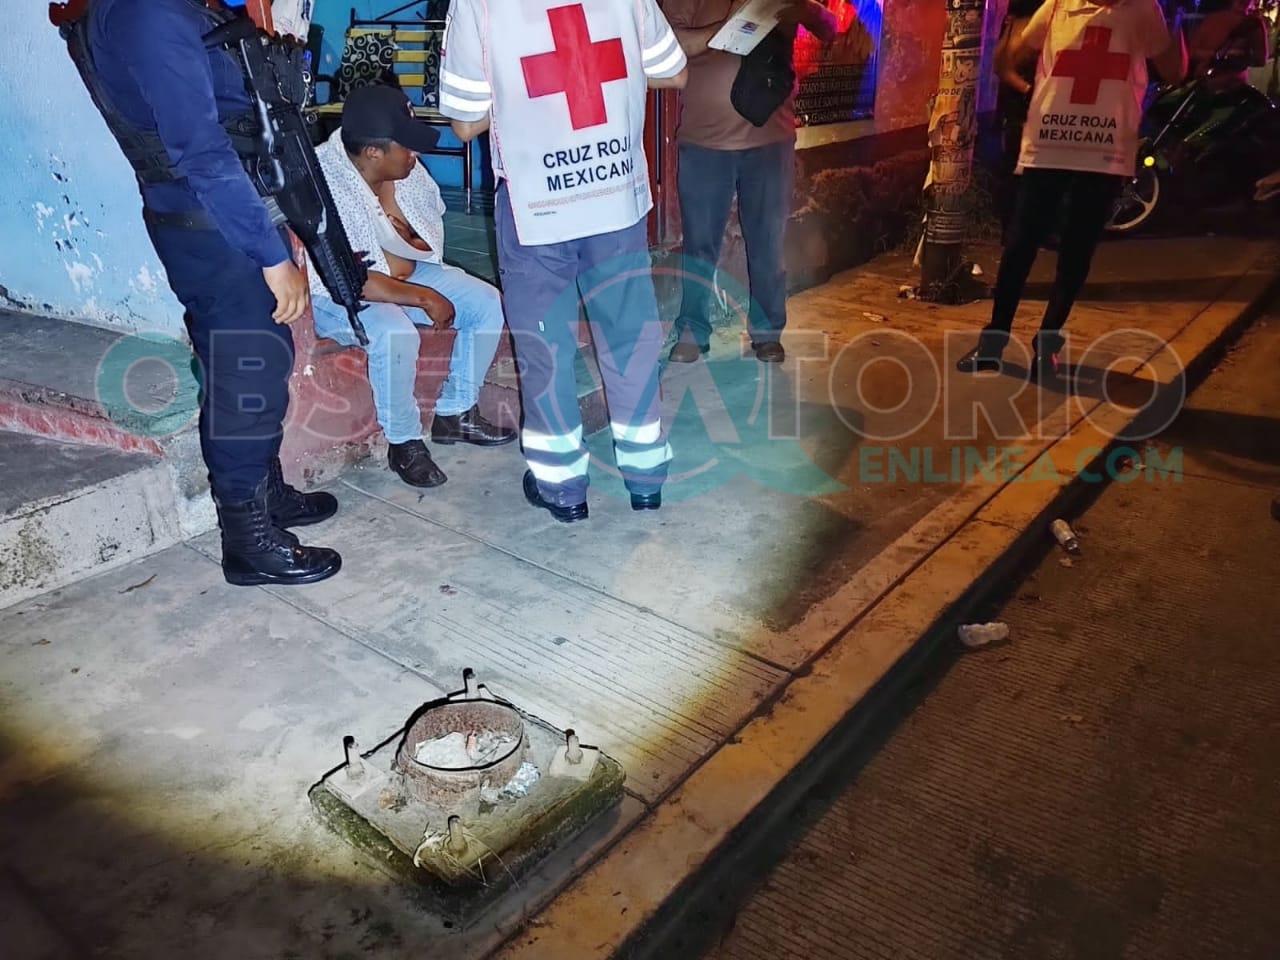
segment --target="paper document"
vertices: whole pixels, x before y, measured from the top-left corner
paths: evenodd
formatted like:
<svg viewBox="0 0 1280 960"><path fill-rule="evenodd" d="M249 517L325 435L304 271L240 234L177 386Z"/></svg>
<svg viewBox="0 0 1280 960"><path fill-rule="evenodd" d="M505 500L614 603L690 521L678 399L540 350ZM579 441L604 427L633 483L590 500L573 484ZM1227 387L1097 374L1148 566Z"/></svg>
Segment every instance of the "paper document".
<svg viewBox="0 0 1280 960"><path fill-rule="evenodd" d="M305 43L308 39L313 10L313 0L275 0L270 5L272 19L277 33L283 36L292 36ZM313 64L313 70L319 70L319 64Z"/></svg>
<svg viewBox="0 0 1280 960"><path fill-rule="evenodd" d="M788 0L748 0L723 26L707 44L711 48L743 56L751 52L759 43L778 23L778 14Z"/></svg>

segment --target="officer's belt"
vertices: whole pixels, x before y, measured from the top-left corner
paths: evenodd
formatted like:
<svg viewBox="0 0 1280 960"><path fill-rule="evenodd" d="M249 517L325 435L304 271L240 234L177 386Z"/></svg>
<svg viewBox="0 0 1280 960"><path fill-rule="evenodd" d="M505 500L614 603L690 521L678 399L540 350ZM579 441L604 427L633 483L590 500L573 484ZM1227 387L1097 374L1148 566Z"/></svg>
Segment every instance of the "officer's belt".
<svg viewBox="0 0 1280 960"><path fill-rule="evenodd" d="M152 225L197 230L217 230L217 225L209 213L202 209L177 212L158 212L144 206L143 217L145 222ZM275 197L265 197L263 201L273 226L279 228L287 225L287 220Z"/></svg>
<svg viewBox="0 0 1280 960"><path fill-rule="evenodd" d="M212 218L205 209L175 212L158 212L144 206L143 217L145 222L154 226L169 227L194 230L216 230L217 226Z"/></svg>

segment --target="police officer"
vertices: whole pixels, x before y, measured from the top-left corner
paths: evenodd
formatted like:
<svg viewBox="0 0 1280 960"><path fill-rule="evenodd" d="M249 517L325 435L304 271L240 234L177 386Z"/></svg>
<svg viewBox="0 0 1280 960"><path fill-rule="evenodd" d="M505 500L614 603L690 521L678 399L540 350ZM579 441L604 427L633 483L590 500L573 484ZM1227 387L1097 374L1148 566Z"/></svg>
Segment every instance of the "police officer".
<svg viewBox="0 0 1280 960"><path fill-rule="evenodd" d="M608 402L616 461L635 510L658 509L671 453L662 432L657 364L663 337L648 257L646 216L652 206L643 142L647 87L683 87L687 59L655 0L532 0L499 6L491 0L452 0L442 45L440 108L464 142L490 128L497 193L495 207L500 272L509 325L516 342L524 420L521 439L529 469L524 478L525 497L563 523L587 519L588 464L574 374L580 301L585 305Z"/></svg>
<svg viewBox="0 0 1280 960"><path fill-rule="evenodd" d="M88 41L81 69L100 109L137 174L148 231L175 295L187 309L187 324L202 373L200 439L222 533L222 566L227 582L238 585L310 583L332 576L341 568L340 555L327 548L304 547L286 528L319 522L335 514L338 502L328 493L303 494L284 483L279 456L294 351L290 325L309 312L308 284L293 262L288 234L273 221L243 167L224 126L252 112L241 67L228 50L207 48L201 38L221 21L201 0L91 0L80 36Z"/></svg>

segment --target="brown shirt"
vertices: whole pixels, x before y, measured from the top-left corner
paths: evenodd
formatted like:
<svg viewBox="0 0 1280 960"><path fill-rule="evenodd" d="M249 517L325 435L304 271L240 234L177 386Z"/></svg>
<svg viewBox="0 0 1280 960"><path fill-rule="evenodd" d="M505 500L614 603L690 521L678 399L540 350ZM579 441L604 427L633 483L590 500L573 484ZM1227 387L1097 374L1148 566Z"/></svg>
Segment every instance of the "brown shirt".
<svg viewBox="0 0 1280 960"><path fill-rule="evenodd" d="M1235 74L1218 73L1209 81L1209 88L1216 92L1249 83L1249 66L1263 66L1269 58L1267 30L1263 19L1257 15L1247 15L1236 8L1208 14L1191 37L1190 62L1190 74L1196 77L1204 77L1218 54L1229 57L1239 57L1247 66Z"/></svg>
<svg viewBox="0 0 1280 960"><path fill-rule="evenodd" d="M761 128L754 127L735 110L730 100L730 94L742 57L710 48L703 54L690 59L688 81L681 94L681 110L677 136L678 142L712 149L732 150L747 149L795 139L795 115L793 98L789 98ZM662 9L669 22L678 32L683 29L696 29L722 23L727 19L733 0L665 0ZM789 29L780 25L774 29Z"/></svg>

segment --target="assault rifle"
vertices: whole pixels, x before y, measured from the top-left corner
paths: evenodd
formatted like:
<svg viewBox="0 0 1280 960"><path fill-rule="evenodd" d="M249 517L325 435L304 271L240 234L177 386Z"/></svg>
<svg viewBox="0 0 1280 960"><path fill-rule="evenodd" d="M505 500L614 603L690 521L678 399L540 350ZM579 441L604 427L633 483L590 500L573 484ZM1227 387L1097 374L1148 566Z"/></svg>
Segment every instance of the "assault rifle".
<svg viewBox="0 0 1280 960"><path fill-rule="evenodd" d="M265 33L248 16L240 15L215 28L203 38L207 47L224 47L237 54L246 77L247 89L254 102L256 117L239 133L253 139L256 148L245 160L246 169L276 219L286 221L308 252L320 278L335 302L346 308L351 326L361 346L370 343L358 314L363 307L360 298L367 276L368 264L355 257L314 151L304 113L309 81L301 45Z"/></svg>

